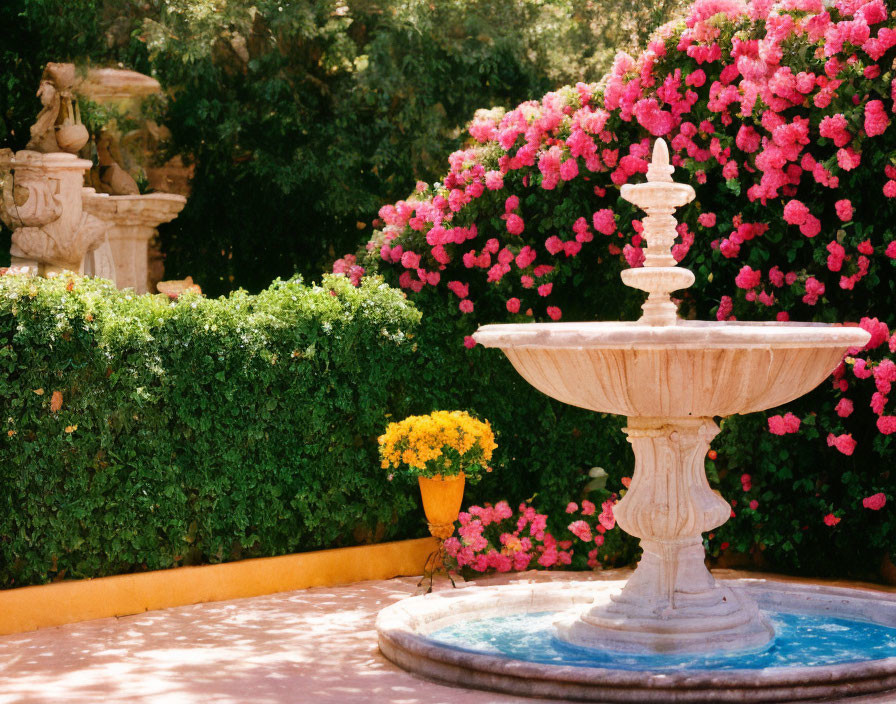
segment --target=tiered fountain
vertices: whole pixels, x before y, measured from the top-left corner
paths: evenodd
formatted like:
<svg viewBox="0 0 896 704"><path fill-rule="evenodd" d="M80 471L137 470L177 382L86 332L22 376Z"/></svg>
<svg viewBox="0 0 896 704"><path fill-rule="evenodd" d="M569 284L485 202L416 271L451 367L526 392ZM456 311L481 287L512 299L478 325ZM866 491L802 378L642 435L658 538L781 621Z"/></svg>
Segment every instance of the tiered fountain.
<svg viewBox="0 0 896 704"><path fill-rule="evenodd" d="M702 534L725 523L731 507L706 481L705 456L718 429L715 418L776 407L809 392L828 376L850 347L863 347L870 337L862 328L806 323L748 323L681 320L670 294L693 284L695 275L677 265L670 252L676 236L674 210L694 199L690 185L672 182L667 145L658 139L645 184L622 186L622 196L646 212L643 234L647 242L645 266L622 271L623 283L649 293L637 322L558 323L482 326L473 337L483 346L501 348L519 373L537 389L558 400L594 411L624 415L636 462L630 488L614 510L620 528L640 539L644 554L633 575L619 592L600 582L473 588L408 599L382 611L377 623L381 651L403 667L441 680L523 694L593 701L787 701L896 688L896 628L896 600L857 591L754 580L718 583L706 568ZM842 632L875 639L870 654L837 643L811 641L820 632ZM830 614L856 619L845 626Z"/></svg>

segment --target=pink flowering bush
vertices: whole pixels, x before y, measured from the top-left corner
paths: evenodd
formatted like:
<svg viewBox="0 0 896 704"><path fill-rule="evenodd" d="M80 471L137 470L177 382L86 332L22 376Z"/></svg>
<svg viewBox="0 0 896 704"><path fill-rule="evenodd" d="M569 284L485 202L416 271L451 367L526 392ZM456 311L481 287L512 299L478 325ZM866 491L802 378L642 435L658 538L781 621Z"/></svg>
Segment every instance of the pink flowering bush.
<svg viewBox="0 0 896 704"><path fill-rule="evenodd" d="M506 500L494 504L473 505L460 514L456 534L444 542L449 559L449 567L467 576L475 573L520 571L528 569L592 569L600 565L626 564L634 558L633 542L617 528L612 510L618 497L613 493L598 505L584 498L581 503L569 502L564 512L550 516L533 508L530 502L522 502L515 513Z"/></svg>
<svg viewBox="0 0 896 704"><path fill-rule="evenodd" d="M472 120L468 147L451 155L445 179L380 210L380 228L357 261L342 260L343 271L358 266L383 273L412 297L438 331L429 339L454 370L466 369L471 383L493 383L500 368L501 394L519 393L498 354L482 354L469 335L480 323L542 320L627 319L636 317L643 296L620 285L619 270L644 262L641 214L618 196L621 184L643 180L653 138L662 137L670 144L677 180L690 182L698 192L694 203L681 210L674 256L698 276L695 286L680 294L682 315L721 320L803 320L860 325L873 333L870 344L850 354L817 393L764 415L730 419L718 441L717 478L724 493L738 502L732 520L712 539L737 551L757 553L779 565L814 570L856 569L887 549L888 507L872 511L863 506L864 498L891 491L896 415L893 296L896 259L896 135L894 128L896 21L884 0L696 0L684 19L660 27L641 56L619 55L603 83L569 86L507 111L480 111ZM615 422L576 418L579 437L599 432L609 443L585 445L615 477L627 472L625 450L611 437ZM539 412L559 413L557 404L532 402L496 424L520 438L513 451L551 428ZM746 510L736 478L746 472L754 477Z"/></svg>

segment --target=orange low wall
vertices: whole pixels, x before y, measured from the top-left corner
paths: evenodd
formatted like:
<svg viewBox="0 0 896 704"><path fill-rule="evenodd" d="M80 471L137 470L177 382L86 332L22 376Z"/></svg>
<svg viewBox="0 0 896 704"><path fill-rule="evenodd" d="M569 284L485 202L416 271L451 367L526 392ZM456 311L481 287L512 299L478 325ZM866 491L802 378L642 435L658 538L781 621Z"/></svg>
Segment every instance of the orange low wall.
<svg viewBox="0 0 896 704"><path fill-rule="evenodd" d="M434 538L419 539L239 561L225 564L178 568L142 573L65 582L0 591L0 635L16 633L92 619L141 613L146 611L199 603L249 597L313 587L421 574L426 557L438 546Z"/></svg>

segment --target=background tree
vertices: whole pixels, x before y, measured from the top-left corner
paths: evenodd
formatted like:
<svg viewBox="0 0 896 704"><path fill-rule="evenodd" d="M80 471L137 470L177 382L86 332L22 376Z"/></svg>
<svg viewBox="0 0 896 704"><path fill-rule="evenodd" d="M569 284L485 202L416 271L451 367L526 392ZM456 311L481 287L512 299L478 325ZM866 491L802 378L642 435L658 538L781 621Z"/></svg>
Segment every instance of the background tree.
<svg viewBox="0 0 896 704"><path fill-rule="evenodd" d="M444 155L461 145L464 127L478 108L509 107L568 82L599 79L616 50L643 43L647 29L680 5L680 1L490 0L398 1L392 0L221 1L199 0L16 0L0 7L0 25L15 28L0 38L0 146L23 147L38 104L34 94L42 67L49 60L118 64L156 76L170 94L162 119L173 132L168 154L179 153L196 164L192 195L180 218L161 230L168 278L192 274L212 295L241 286L257 291L277 276L299 272L313 278L336 256L368 238L377 209L384 203L406 195L417 180L431 181L440 176Z"/></svg>

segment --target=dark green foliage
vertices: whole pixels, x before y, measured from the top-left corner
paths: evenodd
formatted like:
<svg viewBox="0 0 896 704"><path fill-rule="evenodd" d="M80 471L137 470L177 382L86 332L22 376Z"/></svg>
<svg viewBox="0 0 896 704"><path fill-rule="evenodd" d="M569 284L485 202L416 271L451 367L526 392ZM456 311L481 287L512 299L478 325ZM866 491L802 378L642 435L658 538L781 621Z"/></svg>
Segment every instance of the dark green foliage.
<svg viewBox="0 0 896 704"><path fill-rule="evenodd" d="M399 292L372 279L356 290L342 277L326 278L322 287L279 281L256 297L240 292L216 301L188 295L172 305L162 296L132 297L96 280L54 280L0 277L0 443L0 587L270 555L414 535L422 526L414 492L389 483L379 465L376 439L400 401L419 314ZM54 412L57 390L63 404Z"/></svg>

